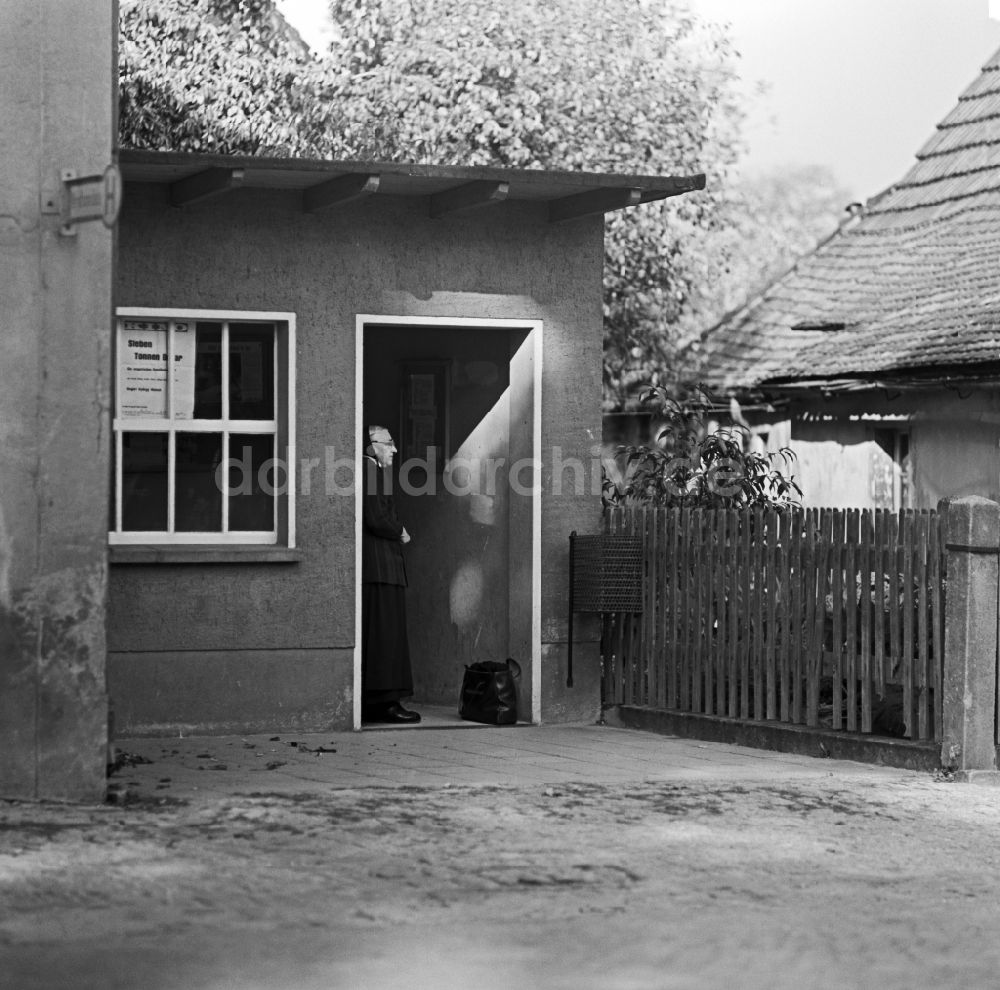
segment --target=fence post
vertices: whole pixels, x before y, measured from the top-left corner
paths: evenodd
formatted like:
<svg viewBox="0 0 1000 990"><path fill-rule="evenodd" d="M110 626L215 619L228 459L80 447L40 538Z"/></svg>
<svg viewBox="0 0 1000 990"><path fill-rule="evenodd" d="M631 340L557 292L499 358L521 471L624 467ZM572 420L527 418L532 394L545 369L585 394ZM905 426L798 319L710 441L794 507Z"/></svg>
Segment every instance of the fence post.
<svg viewBox="0 0 1000 990"><path fill-rule="evenodd" d="M942 713L943 717L942 765L961 771L996 771L996 734L998 615L998 580L1000 536L1000 504L978 496L942 500L938 509L943 512L947 566Z"/></svg>

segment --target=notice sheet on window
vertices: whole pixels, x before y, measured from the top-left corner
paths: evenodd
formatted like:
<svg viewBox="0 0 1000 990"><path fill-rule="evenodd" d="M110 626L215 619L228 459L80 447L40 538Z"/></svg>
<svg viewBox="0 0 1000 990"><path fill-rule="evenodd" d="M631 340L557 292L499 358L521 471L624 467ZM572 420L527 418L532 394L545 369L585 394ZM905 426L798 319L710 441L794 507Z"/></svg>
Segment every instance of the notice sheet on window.
<svg viewBox="0 0 1000 990"><path fill-rule="evenodd" d="M167 414L167 375L169 322L165 321L124 320L120 334L118 352L119 416L123 418L164 418ZM175 419L192 419L194 407L196 332L193 322L175 322L174 326L172 364L173 410Z"/></svg>

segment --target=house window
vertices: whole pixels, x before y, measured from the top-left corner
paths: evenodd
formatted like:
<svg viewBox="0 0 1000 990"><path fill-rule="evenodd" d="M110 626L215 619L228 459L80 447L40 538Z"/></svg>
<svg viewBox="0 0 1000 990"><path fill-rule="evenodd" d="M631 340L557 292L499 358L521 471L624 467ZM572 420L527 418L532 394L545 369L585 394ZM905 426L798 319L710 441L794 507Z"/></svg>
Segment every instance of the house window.
<svg viewBox="0 0 1000 990"><path fill-rule="evenodd" d="M873 507L892 510L906 509L911 506L910 437L908 431L894 428L874 428L872 432L873 442L870 471Z"/></svg>
<svg viewBox="0 0 1000 990"><path fill-rule="evenodd" d="M124 309L118 311L115 339L112 496L109 540L111 544L278 544L294 547L294 472L286 469L294 442L294 314L282 313Z"/></svg>

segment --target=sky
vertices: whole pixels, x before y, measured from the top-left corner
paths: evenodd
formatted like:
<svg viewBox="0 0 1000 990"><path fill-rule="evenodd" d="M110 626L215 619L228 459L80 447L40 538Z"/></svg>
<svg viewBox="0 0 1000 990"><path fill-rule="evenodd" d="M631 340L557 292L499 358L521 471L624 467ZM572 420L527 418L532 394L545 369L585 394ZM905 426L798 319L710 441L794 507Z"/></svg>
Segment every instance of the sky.
<svg viewBox="0 0 1000 990"><path fill-rule="evenodd" d="M748 116L745 133L749 148L742 167L748 174L773 172L785 166L826 165L853 199L866 200L905 175L918 150L1000 44L1000 0L687 0L692 9L706 19L728 25L739 59L740 88L747 99ZM314 48L322 47L326 0L278 0L284 15Z"/></svg>

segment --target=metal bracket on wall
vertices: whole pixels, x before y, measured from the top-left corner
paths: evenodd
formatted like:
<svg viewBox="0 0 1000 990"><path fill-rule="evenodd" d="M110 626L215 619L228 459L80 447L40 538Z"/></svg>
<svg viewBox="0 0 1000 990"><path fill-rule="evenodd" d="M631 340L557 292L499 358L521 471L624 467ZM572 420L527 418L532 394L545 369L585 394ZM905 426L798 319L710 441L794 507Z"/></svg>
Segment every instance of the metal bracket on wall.
<svg viewBox="0 0 1000 990"><path fill-rule="evenodd" d="M57 212L65 216L66 213L65 204L67 184L77 178L77 172L73 169L63 169L60 173L60 180L62 184L59 196L58 207ZM60 236L67 237L74 237L78 233L76 224L65 220L60 227L59 232Z"/></svg>
<svg viewBox="0 0 1000 990"><path fill-rule="evenodd" d="M70 237L77 235L77 224L99 219L107 229L113 228L117 221L122 201L122 185L121 174L117 166L112 163L100 174L79 176L75 169L63 169L60 173L61 186L58 193L49 191L42 197L42 213L59 213L64 219L59 231L61 236Z"/></svg>

